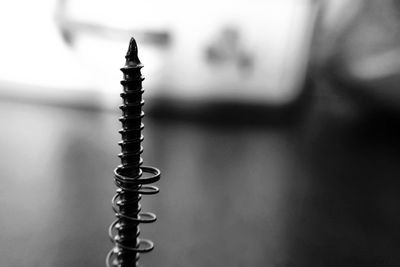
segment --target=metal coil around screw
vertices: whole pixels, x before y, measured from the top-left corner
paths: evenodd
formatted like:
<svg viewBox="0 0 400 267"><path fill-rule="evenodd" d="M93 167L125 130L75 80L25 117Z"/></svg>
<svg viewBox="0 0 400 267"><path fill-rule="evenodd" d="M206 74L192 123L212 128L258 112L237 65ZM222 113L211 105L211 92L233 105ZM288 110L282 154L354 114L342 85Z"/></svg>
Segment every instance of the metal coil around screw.
<svg viewBox="0 0 400 267"><path fill-rule="evenodd" d="M154 243L147 239L139 238L140 233L139 224L148 224L156 221L156 214L149 212L142 212L140 202L142 195L153 195L159 193L159 188L150 184L157 182L160 178L161 173L157 168L146 166L142 166L143 162L141 155L143 151L143 147L141 144L144 138L141 132L144 127L142 120L144 113L142 109L144 102L142 98L144 91L142 88L142 82L144 79L140 71L143 66L137 56L137 48L135 40L132 37L126 57L126 65L120 70L124 73L124 78L121 82L124 92L120 94L123 103L120 107L122 115L119 119L122 124L122 128L119 132L123 140L118 143L121 148L121 152L118 156L122 162L114 171L114 183L118 188L115 195L112 199L112 208L116 215L116 220L112 222L109 228L109 237L115 246L107 255L106 261L106 265L110 267L113 266L123 267L128 266L138 266L139 254L149 252L154 249Z"/></svg>

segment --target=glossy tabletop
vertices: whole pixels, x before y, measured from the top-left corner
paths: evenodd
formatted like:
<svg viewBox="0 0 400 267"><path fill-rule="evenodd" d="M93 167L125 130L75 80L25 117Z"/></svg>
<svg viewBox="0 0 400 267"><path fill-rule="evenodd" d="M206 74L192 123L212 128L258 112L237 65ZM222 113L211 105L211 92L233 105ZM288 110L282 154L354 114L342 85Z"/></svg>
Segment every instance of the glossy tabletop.
<svg viewBox="0 0 400 267"><path fill-rule="evenodd" d="M162 191L157 196L144 196L142 202L143 210L155 212L159 218L156 223L141 227L141 236L152 239L157 244L154 251L141 257L142 266L271 266L400 266L400 187L400 132L391 126L394 122L345 118L338 114L323 111L319 112L318 107L300 121L271 125L267 122L258 124L245 124L207 123L189 120L145 118L144 162L162 169L162 179L158 184ZM112 173L118 163L119 111L110 112L11 102L0 102L0 201L0 266L8 267L49 266L65 267L76 266L104 266L105 255L112 247L107 235L107 228L114 218L110 202L115 190Z"/></svg>

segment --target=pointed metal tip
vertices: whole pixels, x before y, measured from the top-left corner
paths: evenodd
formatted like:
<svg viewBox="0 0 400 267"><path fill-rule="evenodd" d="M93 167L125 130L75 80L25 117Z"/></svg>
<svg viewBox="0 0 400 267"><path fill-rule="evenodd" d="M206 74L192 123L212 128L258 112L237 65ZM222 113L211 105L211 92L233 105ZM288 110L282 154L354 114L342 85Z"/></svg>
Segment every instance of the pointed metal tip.
<svg viewBox="0 0 400 267"><path fill-rule="evenodd" d="M140 60L138 58L138 50L136 40L132 37L130 40L129 47L127 53L125 57L127 60L135 62L140 63Z"/></svg>

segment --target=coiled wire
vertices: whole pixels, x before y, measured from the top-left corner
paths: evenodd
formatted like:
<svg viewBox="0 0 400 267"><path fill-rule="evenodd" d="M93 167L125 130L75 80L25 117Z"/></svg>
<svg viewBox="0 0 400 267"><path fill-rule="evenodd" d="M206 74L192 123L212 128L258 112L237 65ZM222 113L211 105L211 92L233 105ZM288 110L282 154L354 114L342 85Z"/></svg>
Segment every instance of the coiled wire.
<svg viewBox="0 0 400 267"><path fill-rule="evenodd" d="M149 252L154 248L153 242L147 239L143 239L139 238L140 233L139 224L151 223L156 221L156 214L149 212L141 212L141 206L139 202L143 195L153 195L159 193L159 188L150 184L157 182L160 178L160 171L156 168L148 166L142 166L143 162L141 155L143 151L142 142L144 138L141 132L144 127L142 120L144 113L142 109L144 102L142 98L144 91L142 88L142 82L144 79L140 71L143 66L137 56L137 46L135 41L132 37L126 57L126 65L120 70L124 73L124 78L121 82L123 89L121 96L123 103L120 107L122 111L122 115L119 120L123 123L120 132L122 139L119 143L122 152L118 155L121 160L121 164L114 171L114 180L115 184L118 188L115 195L112 199L112 207L116 215L116 220L111 223L108 233L111 240L115 245L106 256L106 266L110 267L113 266L123 267L128 266L138 266L139 254Z"/></svg>

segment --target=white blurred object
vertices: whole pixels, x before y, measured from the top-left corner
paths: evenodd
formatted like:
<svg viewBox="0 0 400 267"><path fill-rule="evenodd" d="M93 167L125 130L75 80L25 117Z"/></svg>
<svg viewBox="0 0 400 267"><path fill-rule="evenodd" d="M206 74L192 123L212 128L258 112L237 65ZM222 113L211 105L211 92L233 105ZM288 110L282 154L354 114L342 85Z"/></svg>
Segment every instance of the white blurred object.
<svg viewBox="0 0 400 267"><path fill-rule="evenodd" d="M116 27L123 24L126 28L144 29L150 32L167 32L171 37L171 44L164 46L139 41L139 55L144 65L143 74L147 77L145 84L147 98L156 97L187 101L235 101L274 105L288 104L297 98L302 89L309 56L309 50L317 9L309 0L254 1L250 5L248 1L204 1L194 3L174 0L163 4L159 1L139 2L134 3L122 1L120 6L108 1L101 1L97 14L91 13L90 18L85 17L83 9L72 8L78 12L69 14L77 21L90 24L101 20L103 15L99 10L106 9L108 5L112 12L122 14L106 27ZM98 46L99 39L95 36L81 36L77 43L79 53L89 62L97 55L105 51L111 44ZM116 80L120 78L120 74L108 68L101 73L104 78L107 73L112 74L103 84L107 99L111 99L116 95L112 89ZM121 52L126 50L121 47L108 53L119 63L114 68L121 66ZM77 6L81 2L73 1ZM96 66L103 66L97 62Z"/></svg>
<svg viewBox="0 0 400 267"><path fill-rule="evenodd" d="M55 1L47 0L37 2L24 0L16 0L14 1L2 1L0 4L0 31L1 35L0 58L0 76L1 94L19 94L25 97L44 98L50 97L51 98L64 97L80 95L83 89L88 90L91 86L90 78L86 71L76 58L75 53L67 47L60 37L58 28L54 22L53 15Z"/></svg>
<svg viewBox="0 0 400 267"><path fill-rule="evenodd" d="M129 33L164 32L171 38L169 44L161 45L138 41L140 57L145 67L143 71L145 78L146 98L161 97L186 101L205 101L212 100L251 102L279 105L290 103L297 98L301 91L308 62L310 42L317 11L309 0L254 1L211 1L191 2L174 0L168 1L85 0L56 1L46 0L38 9L38 4L20 17L5 16L1 18L3 24L15 25L7 32L8 48L2 55L7 60L0 63L0 81L4 80L50 88L57 92L61 88L72 91L77 90L85 91L93 88L103 100L106 106L114 107L119 100L118 92L121 75L118 69L122 66L129 39ZM62 42L53 17L55 10L57 15L56 21L61 28L72 29L73 45L72 51ZM22 80L19 64L21 60L35 66ZM23 50L26 31L31 39L32 50L20 56ZM29 1L19 0L11 8L17 11L19 6L29 5ZM10 13L10 7L5 5L1 13Z"/></svg>

